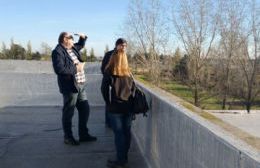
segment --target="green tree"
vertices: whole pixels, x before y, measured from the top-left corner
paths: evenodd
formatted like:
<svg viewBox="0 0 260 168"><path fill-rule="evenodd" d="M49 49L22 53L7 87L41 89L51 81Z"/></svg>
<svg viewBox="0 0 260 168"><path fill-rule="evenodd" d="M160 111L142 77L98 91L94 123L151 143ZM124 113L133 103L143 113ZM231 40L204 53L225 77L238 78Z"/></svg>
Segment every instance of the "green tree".
<svg viewBox="0 0 260 168"><path fill-rule="evenodd" d="M7 57L8 51L4 42L2 42L2 45L1 52L2 50L1 55L1 59L7 59Z"/></svg>
<svg viewBox="0 0 260 168"><path fill-rule="evenodd" d="M24 60L26 56L26 51L21 45L12 43L12 46L11 44L9 55L10 53L9 57L10 55L11 59L19 59Z"/></svg>
<svg viewBox="0 0 260 168"><path fill-rule="evenodd" d="M182 56L181 57L181 52L179 46L178 49L177 47L173 56L173 62L175 65L180 61Z"/></svg>
<svg viewBox="0 0 260 168"><path fill-rule="evenodd" d="M87 62L87 49L84 47L81 54L82 56L83 61L86 62Z"/></svg>
<svg viewBox="0 0 260 168"><path fill-rule="evenodd" d="M188 80L188 68L189 56L185 54L184 57L182 57L176 65L174 69L174 76L181 80L182 82L186 82L184 81Z"/></svg>
<svg viewBox="0 0 260 168"><path fill-rule="evenodd" d="M94 49L92 48L91 47L90 54L90 62L92 62L96 61L96 58L94 53Z"/></svg>
<svg viewBox="0 0 260 168"><path fill-rule="evenodd" d="M41 60L41 55L38 51L32 54L32 59L35 60Z"/></svg>

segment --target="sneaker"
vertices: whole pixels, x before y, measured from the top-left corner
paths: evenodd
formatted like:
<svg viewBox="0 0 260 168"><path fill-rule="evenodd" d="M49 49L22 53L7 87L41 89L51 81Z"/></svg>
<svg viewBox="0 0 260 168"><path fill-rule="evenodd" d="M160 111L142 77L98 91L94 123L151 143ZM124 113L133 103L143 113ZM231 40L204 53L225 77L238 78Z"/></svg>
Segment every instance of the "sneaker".
<svg viewBox="0 0 260 168"><path fill-rule="evenodd" d="M97 141L97 138L93 136L89 135L86 136L82 137L79 138L80 143L81 142L88 142Z"/></svg>
<svg viewBox="0 0 260 168"><path fill-rule="evenodd" d="M127 163L121 163L117 161L113 160L107 160L107 167L112 168L129 168L127 165Z"/></svg>
<svg viewBox="0 0 260 168"><path fill-rule="evenodd" d="M75 140L74 137L70 137L68 138L64 138L64 143L68 145L76 146L80 145L79 141Z"/></svg>

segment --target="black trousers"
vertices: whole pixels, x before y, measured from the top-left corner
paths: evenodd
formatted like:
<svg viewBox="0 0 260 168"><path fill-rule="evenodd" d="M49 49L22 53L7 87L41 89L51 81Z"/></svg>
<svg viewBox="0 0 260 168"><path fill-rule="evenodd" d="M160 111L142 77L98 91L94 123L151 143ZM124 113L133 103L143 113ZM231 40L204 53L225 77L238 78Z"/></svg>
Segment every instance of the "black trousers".
<svg viewBox="0 0 260 168"><path fill-rule="evenodd" d="M82 85L80 88L78 93L64 93L63 96L63 100L62 119L62 124L65 138L68 138L73 136L72 127L72 120L74 113L75 107L77 108L78 112L78 131L79 137L83 137L88 135L88 131L87 124L89 116L89 111L90 111L88 102L84 86Z"/></svg>

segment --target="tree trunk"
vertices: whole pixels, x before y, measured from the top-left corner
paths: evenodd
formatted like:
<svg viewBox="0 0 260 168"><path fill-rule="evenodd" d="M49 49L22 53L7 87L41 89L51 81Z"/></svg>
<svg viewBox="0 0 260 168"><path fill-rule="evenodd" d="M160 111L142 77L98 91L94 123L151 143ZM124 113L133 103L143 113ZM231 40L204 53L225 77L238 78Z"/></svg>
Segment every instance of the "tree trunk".
<svg viewBox="0 0 260 168"><path fill-rule="evenodd" d="M224 93L222 101L222 110L225 110L226 108L226 99L227 95L228 94Z"/></svg>
<svg viewBox="0 0 260 168"><path fill-rule="evenodd" d="M247 101L246 104L246 108L248 115L250 113L251 107L251 101Z"/></svg>
<svg viewBox="0 0 260 168"><path fill-rule="evenodd" d="M252 97L251 93L252 95L252 87L249 87L248 89L248 93L246 101L246 108L248 115L250 113L250 109L251 109L252 102L251 97Z"/></svg>
<svg viewBox="0 0 260 168"><path fill-rule="evenodd" d="M196 84L195 86L194 95L194 102L195 106L200 107L199 98L198 92L198 88Z"/></svg>

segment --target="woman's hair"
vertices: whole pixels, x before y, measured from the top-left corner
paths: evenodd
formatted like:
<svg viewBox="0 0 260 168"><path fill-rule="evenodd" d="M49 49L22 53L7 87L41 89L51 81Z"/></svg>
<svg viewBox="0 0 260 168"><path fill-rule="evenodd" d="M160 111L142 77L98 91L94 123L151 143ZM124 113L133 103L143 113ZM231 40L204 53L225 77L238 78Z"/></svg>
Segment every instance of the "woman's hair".
<svg viewBox="0 0 260 168"><path fill-rule="evenodd" d="M112 54L110 58L109 62L105 68L105 71L111 73L112 75L121 76L130 76L130 70L128 64L127 56L126 56L125 52L122 52L115 50Z"/></svg>

